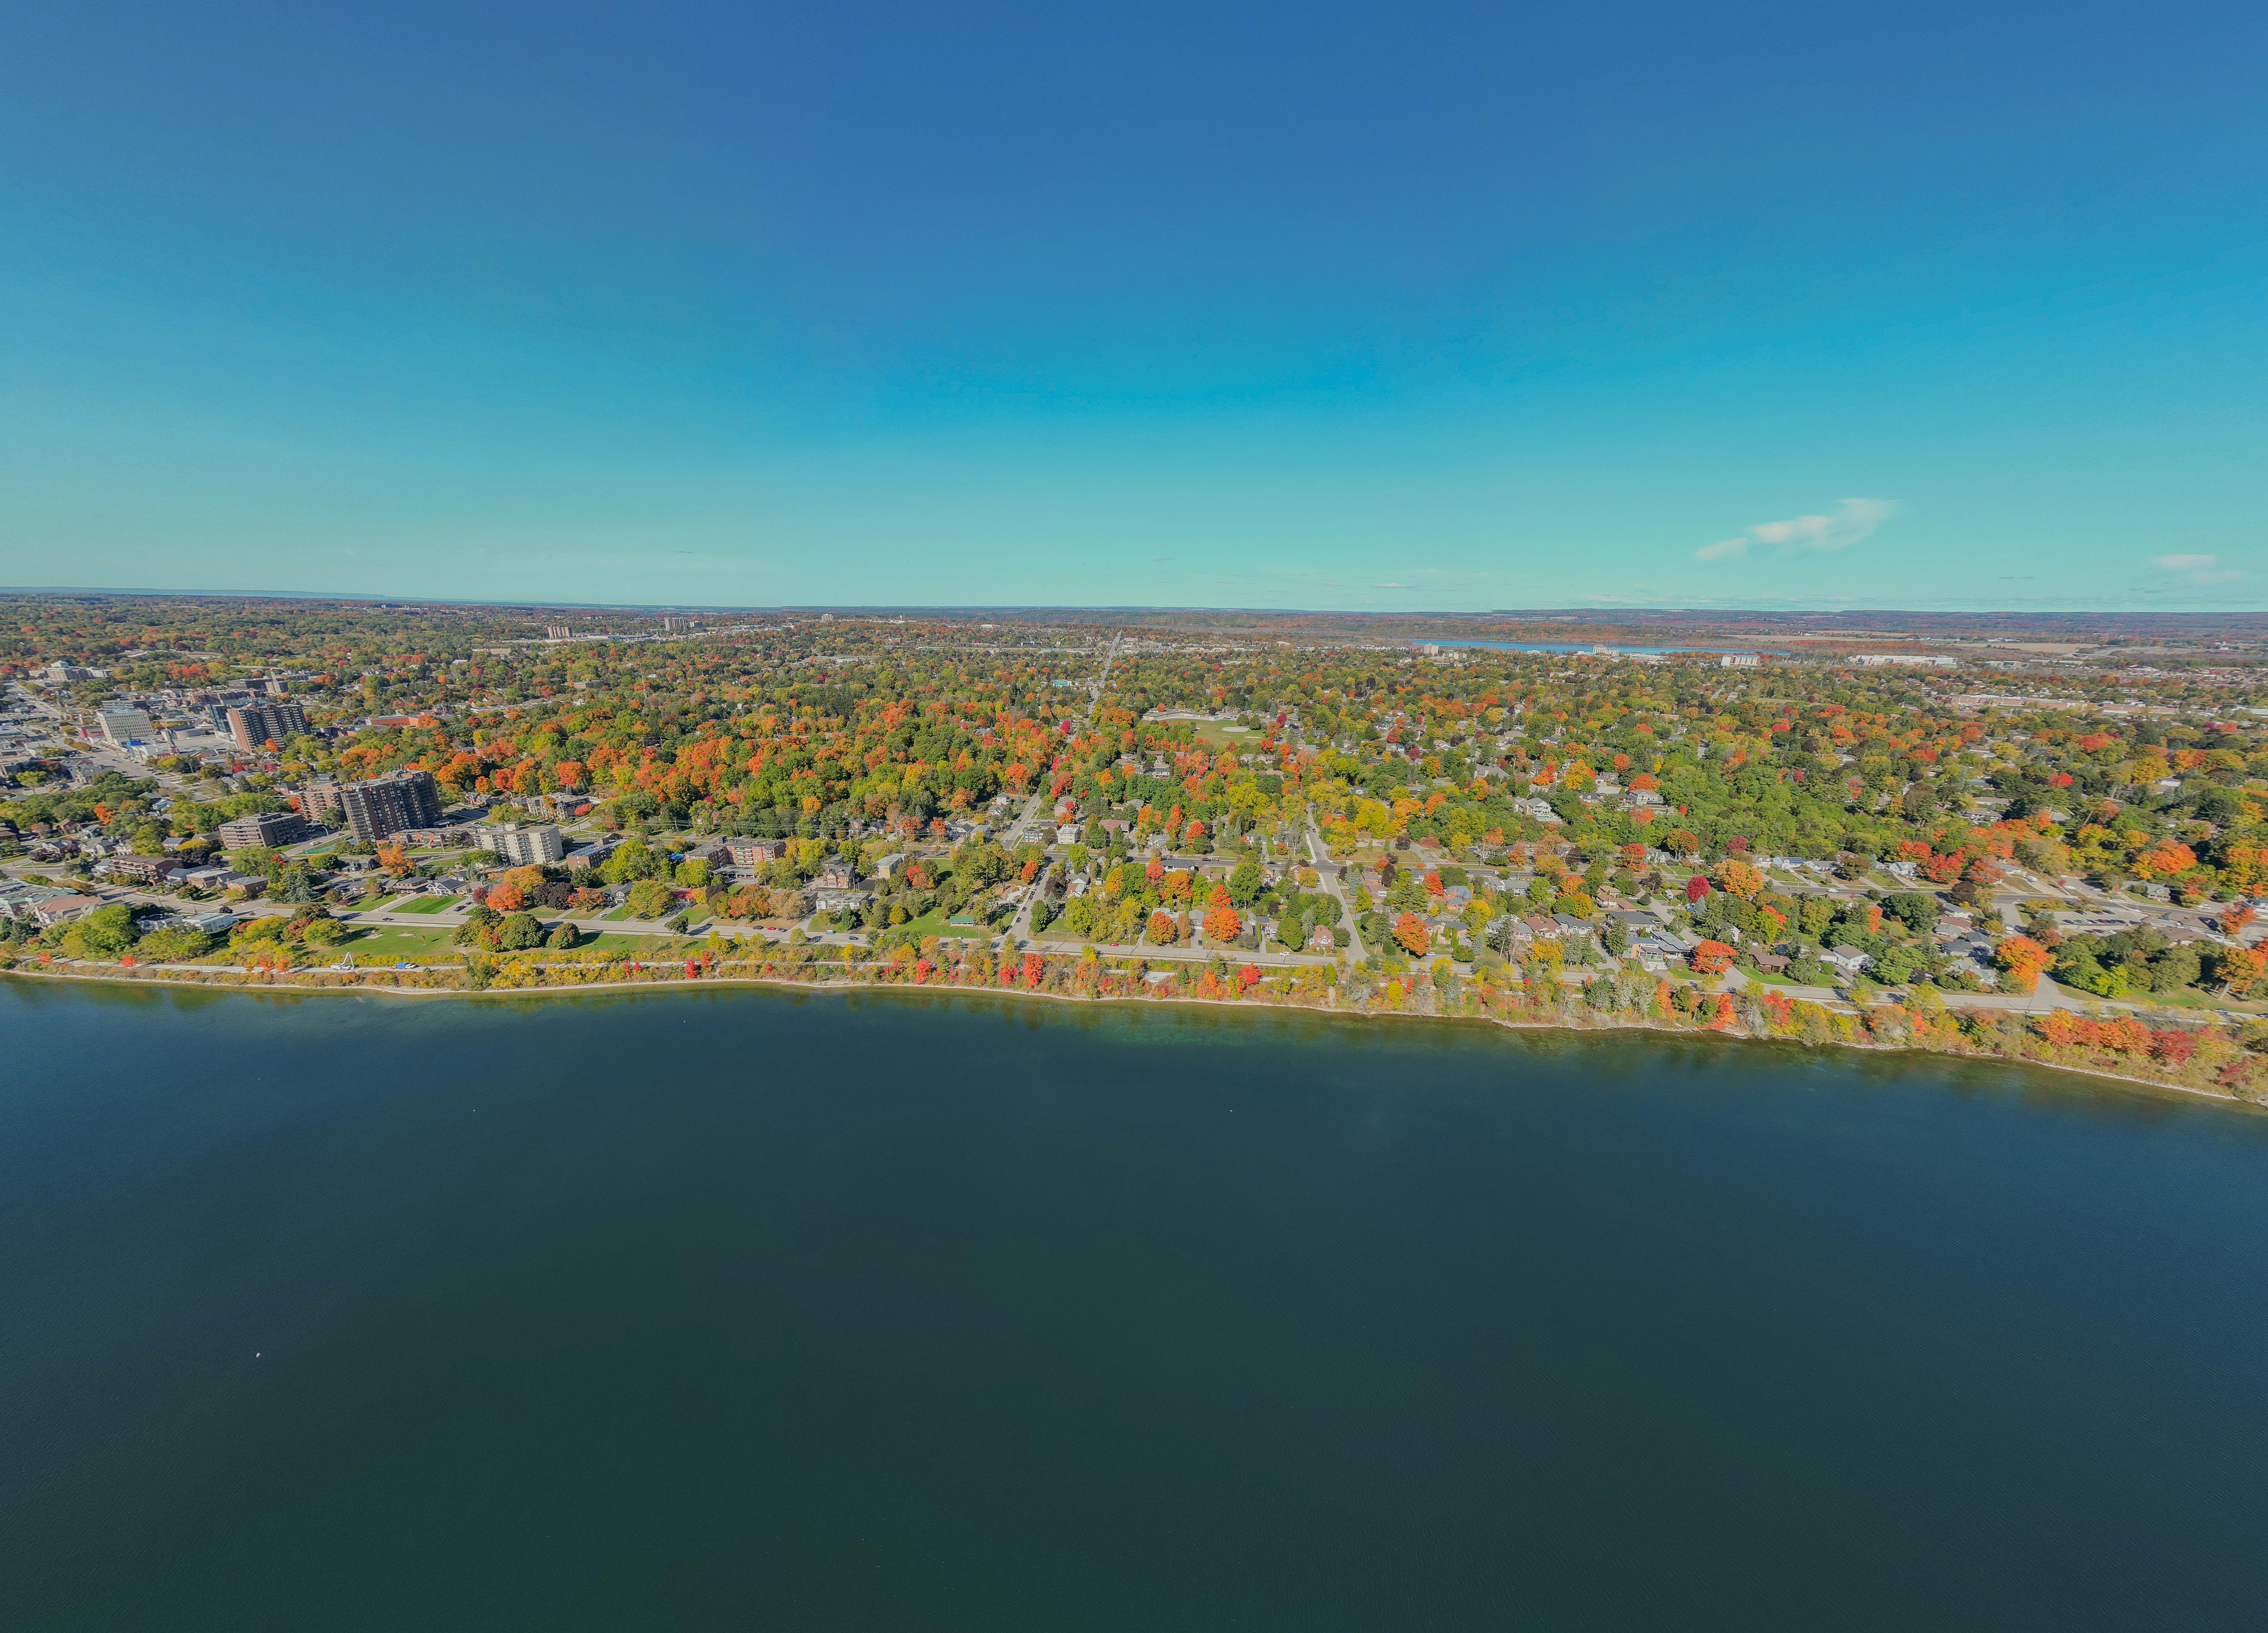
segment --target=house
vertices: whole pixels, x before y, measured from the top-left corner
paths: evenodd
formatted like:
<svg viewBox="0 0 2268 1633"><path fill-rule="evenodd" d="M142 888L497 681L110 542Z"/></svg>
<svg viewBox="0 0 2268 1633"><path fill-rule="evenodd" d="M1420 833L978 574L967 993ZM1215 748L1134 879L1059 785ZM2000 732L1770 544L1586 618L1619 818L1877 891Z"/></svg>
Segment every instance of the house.
<svg viewBox="0 0 2268 1633"><path fill-rule="evenodd" d="M1873 961L1870 956L1854 948L1843 947L1826 950L1822 955L1822 960L1845 977L1854 979L1865 970Z"/></svg>
<svg viewBox="0 0 2268 1633"><path fill-rule="evenodd" d="M33 909L40 903L72 895L76 893L47 886L27 883L0 884L0 917L33 918Z"/></svg>
<svg viewBox="0 0 2268 1633"><path fill-rule="evenodd" d="M855 864L847 858L836 857L828 860L822 867L814 882L814 887L821 891L845 892L853 889L858 881Z"/></svg>
<svg viewBox="0 0 2268 1633"><path fill-rule="evenodd" d="M43 927L49 927L77 918L102 905L99 899L84 895L59 894L31 904L29 917Z"/></svg>
<svg viewBox="0 0 2268 1633"><path fill-rule="evenodd" d="M1758 969L1767 974L1778 975L1785 973L1791 960L1785 956L1771 953L1761 953L1755 955L1751 960Z"/></svg>

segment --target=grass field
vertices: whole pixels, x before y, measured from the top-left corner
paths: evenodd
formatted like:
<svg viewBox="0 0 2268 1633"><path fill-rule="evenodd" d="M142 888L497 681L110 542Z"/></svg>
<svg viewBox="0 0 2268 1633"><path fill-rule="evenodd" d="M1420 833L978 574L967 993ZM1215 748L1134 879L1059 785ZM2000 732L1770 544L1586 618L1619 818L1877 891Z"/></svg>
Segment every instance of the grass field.
<svg viewBox="0 0 2268 1633"><path fill-rule="evenodd" d="M457 953L452 943L453 931L441 929L427 930L396 927L380 927L355 933L342 945L342 951L352 954L359 962L373 959L394 960L414 960Z"/></svg>
<svg viewBox="0 0 2268 1633"><path fill-rule="evenodd" d="M983 925L966 922L954 923L948 920L935 909L898 928L912 932L917 939L933 936L945 939L975 939L985 937L988 933Z"/></svg>
<svg viewBox="0 0 2268 1633"><path fill-rule="evenodd" d="M594 938L578 943L576 951L620 952L636 955L659 955L658 950L674 938L661 936L603 932Z"/></svg>
<svg viewBox="0 0 2268 1633"><path fill-rule="evenodd" d="M1195 734L1198 741L1215 750L1230 747L1243 748L1256 748L1263 734L1258 731L1233 726L1225 723L1207 720L1195 723Z"/></svg>
<svg viewBox="0 0 2268 1633"><path fill-rule="evenodd" d="M400 906L395 910L409 913L425 914L437 913L453 906L457 898L427 897L416 898Z"/></svg>

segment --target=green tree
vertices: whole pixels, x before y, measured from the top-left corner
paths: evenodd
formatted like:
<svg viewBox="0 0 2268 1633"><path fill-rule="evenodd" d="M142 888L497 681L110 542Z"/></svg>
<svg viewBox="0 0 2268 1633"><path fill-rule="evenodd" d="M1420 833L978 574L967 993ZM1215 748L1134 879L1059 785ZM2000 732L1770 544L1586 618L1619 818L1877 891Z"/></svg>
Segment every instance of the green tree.
<svg viewBox="0 0 2268 1633"><path fill-rule="evenodd" d="M211 949L212 937L194 926L180 925L154 931L143 937L136 949L137 957L154 962L180 962L201 957Z"/></svg>
<svg viewBox="0 0 2268 1633"><path fill-rule="evenodd" d="M541 945L544 938L544 931L541 922L532 915L522 912L504 916L497 927L497 946L504 951L524 951Z"/></svg>
<svg viewBox="0 0 2268 1633"><path fill-rule="evenodd" d="M608 884L617 885L652 878L663 864L651 846L642 839L631 838L620 846L600 869L600 877Z"/></svg>
<svg viewBox="0 0 2268 1633"><path fill-rule="evenodd" d="M123 905L113 904L98 908L66 929L62 948L68 958L94 960L114 960L132 947L140 937L130 910Z"/></svg>
<svg viewBox="0 0 2268 1633"><path fill-rule="evenodd" d="M1233 869L1227 879L1227 887L1232 902L1240 909L1248 909L1260 895L1263 886L1262 870L1248 856Z"/></svg>
<svg viewBox="0 0 2268 1633"><path fill-rule="evenodd" d="M627 905L631 916L641 919L652 919L666 912L674 898L668 887L657 880L643 879L632 886L628 894Z"/></svg>

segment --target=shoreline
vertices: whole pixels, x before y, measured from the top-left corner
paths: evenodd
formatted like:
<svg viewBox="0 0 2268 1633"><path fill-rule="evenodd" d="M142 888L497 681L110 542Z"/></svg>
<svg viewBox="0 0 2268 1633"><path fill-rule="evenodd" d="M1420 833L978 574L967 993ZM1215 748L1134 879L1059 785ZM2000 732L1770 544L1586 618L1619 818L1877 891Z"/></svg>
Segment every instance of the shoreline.
<svg viewBox="0 0 2268 1633"><path fill-rule="evenodd" d="M86 973L18 967L0 971L0 980L16 977L125 987L158 986L188 990L290 994L301 997L362 996L446 999L564 997L598 992L629 992L731 986L809 992L915 992L1137 1006L1166 1004L1211 1009L1284 1010L1359 1020L1468 1021L1506 1030L1571 1033L1640 1032L1671 1036L1712 1036L1740 1043L1793 1045L1804 1048L1866 1055L1897 1055L2025 1066L2100 1081L2174 1092L2221 1105L2268 1112L2268 1106L2232 1092L2023 1056L1931 1049L1905 1044L1830 1041L1822 1042L1715 1027L1665 1025L1640 1019L1603 1019L1588 1025L1482 1014L1447 1016L1285 1002L1250 1004L1189 995L1102 996L1018 987L985 987L866 981L813 982L744 975L505 988L404 987L374 983L304 985L294 982L210 982L117 972Z"/></svg>

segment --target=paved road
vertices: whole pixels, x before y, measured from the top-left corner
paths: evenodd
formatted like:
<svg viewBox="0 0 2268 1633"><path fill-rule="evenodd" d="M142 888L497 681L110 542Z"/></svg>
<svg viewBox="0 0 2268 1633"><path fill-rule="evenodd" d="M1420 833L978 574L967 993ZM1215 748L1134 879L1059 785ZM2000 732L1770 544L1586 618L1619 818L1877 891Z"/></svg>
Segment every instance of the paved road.
<svg viewBox="0 0 2268 1633"><path fill-rule="evenodd" d="M1352 962L1360 963L1366 958L1356 915L1344 892L1341 865L1328 857L1322 848L1317 828L1310 817L1306 827L1306 838L1311 858L1327 893L1341 904L1343 921L1351 934L1348 953Z"/></svg>

